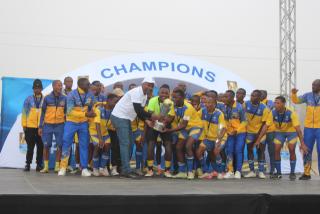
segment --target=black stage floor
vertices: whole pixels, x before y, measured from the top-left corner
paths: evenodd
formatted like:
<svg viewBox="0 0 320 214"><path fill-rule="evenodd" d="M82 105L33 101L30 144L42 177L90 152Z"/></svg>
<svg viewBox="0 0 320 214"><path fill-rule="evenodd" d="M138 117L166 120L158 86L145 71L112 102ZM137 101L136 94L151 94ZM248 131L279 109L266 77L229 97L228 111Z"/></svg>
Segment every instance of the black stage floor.
<svg viewBox="0 0 320 214"><path fill-rule="evenodd" d="M44 174L36 173L35 171L25 172L19 169L0 169L0 209L10 209L9 213L20 213L28 211L35 213L63 213L77 211L76 213L86 213L94 211L109 210L118 213L194 213L205 211L229 213L288 213L305 213L317 207L316 213L320 213L320 178L314 175L311 181L290 181L286 175L280 180L243 179L239 180L180 180L160 178L145 178L138 180L114 177L96 177L83 178L78 175L68 175L64 177L58 177L55 173Z"/></svg>

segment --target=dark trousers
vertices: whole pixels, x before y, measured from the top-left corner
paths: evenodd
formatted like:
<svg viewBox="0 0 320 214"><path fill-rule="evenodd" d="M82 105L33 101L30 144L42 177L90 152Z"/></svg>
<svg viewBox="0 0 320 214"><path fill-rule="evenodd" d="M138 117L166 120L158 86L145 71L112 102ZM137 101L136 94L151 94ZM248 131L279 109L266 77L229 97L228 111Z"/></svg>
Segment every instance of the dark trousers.
<svg viewBox="0 0 320 214"><path fill-rule="evenodd" d="M108 130L108 132L110 137L111 143L111 164L118 167L118 171L121 166L120 149L119 142L116 131Z"/></svg>
<svg viewBox="0 0 320 214"><path fill-rule="evenodd" d="M30 165L32 163L34 150L35 144L37 148L36 159L36 164L40 166L42 166L43 160L43 145L42 141L41 136L38 135L38 128L26 128L25 133L25 139L27 143L27 149L26 160L26 164Z"/></svg>

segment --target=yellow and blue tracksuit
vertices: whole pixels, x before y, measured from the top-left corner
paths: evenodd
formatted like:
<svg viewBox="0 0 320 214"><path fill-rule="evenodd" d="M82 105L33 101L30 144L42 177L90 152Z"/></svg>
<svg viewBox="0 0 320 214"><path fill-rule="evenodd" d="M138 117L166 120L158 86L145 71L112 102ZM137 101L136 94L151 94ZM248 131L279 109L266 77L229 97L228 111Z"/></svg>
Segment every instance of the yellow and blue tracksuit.
<svg viewBox="0 0 320 214"><path fill-rule="evenodd" d="M35 145L37 146L37 154L36 161L37 165L41 166L43 161L42 159L43 155L43 145L42 141L41 136L38 135L38 130L40 122L41 112L41 108L43 100L43 98L42 94L38 96L34 95L32 95L27 97L24 102L22 112L21 123L25 133L25 139L27 143L26 165L30 165L31 163L33 158L33 154Z"/></svg>
<svg viewBox="0 0 320 214"><path fill-rule="evenodd" d="M234 172L233 165L233 159L235 156L235 163L236 171L241 172L243 163L243 153L246 137L246 129L247 121L244 109L243 109L241 104L235 101L231 107L226 105L225 112L227 127L227 132L228 136L226 144L227 162L228 172ZM236 130L236 134L232 133Z"/></svg>
<svg viewBox="0 0 320 214"><path fill-rule="evenodd" d="M63 140L64 125L65 121L66 105L66 96L61 94L61 95L57 96L56 97L52 91L49 95L45 96L42 107L42 112L40 120L40 128L42 128L42 140L45 148L51 147L52 143L53 135L55 136L56 144L57 147L61 149Z"/></svg>
<svg viewBox="0 0 320 214"><path fill-rule="evenodd" d="M274 159L274 142L273 144L274 138L275 126L273 122L268 128L267 131L266 135L266 139L265 141L268 146L268 150L270 162L270 173L273 173L275 168ZM272 110L274 109L274 102L271 100L265 99L261 101L261 102L267 106L270 111L269 113L272 114Z"/></svg>
<svg viewBox="0 0 320 214"><path fill-rule="evenodd" d="M304 103L307 105L306 110L306 117L304 123L304 142L308 148L309 150L308 155L307 153L304 157L304 174L309 175L310 175L312 157L312 153L315 142L317 142L318 164L318 168L320 173L320 97L319 93L318 95L312 92L308 92L310 93L306 93L303 95L298 97L297 94L292 94L291 97L293 103L298 104Z"/></svg>
<svg viewBox="0 0 320 214"><path fill-rule="evenodd" d="M282 113L282 114L275 110L276 109L272 110L272 117L275 130L274 144L283 145L287 140L289 144L296 144L298 138L297 133L295 127L299 126L299 120L297 114L292 110L288 108L287 107L284 113ZM279 160L275 160L275 166L278 173L281 173L281 159ZM291 172L291 173L295 173L296 160L290 160Z"/></svg>
<svg viewBox="0 0 320 214"><path fill-rule="evenodd" d="M268 127L269 126L272 125L272 118L270 112L270 111L266 105L262 103L260 103L257 105L253 105L250 101L246 101L245 104L245 108L247 123L247 130L246 143L249 144L255 143L254 142L261 128L263 123L266 123ZM262 172L264 171L264 166L265 162L264 158L263 158L258 161L259 163L259 171ZM253 159L250 159L248 155L248 161L250 170L254 172L254 163ZM261 141L262 144L265 144L265 135Z"/></svg>
<svg viewBox="0 0 320 214"><path fill-rule="evenodd" d="M79 141L80 164L83 169L88 167L88 146L89 142L88 119L86 116L86 112L91 111L93 106L93 102L94 98L92 94L84 92L82 89L78 88L68 94L67 99L67 104L66 121L64 129L61 164L60 167L66 170L70 153L71 146L74 139L75 133L77 133Z"/></svg>
<svg viewBox="0 0 320 214"><path fill-rule="evenodd" d="M177 127L183 120L188 121L187 127L184 129L177 132L178 138L181 140L185 140L191 137L196 141L199 140L200 137L203 129L203 125L198 113L197 112L191 104L187 102L184 102L184 105L181 107L174 106L175 116L173 121L172 124L173 127ZM188 169L189 172L193 170L193 164L194 156L189 157L190 156L186 156ZM184 172L186 171L185 164L183 163L178 163L180 172Z"/></svg>
<svg viewBox="0 0 320 214"><path fill-rule="evenodd" d="M133 138L135 142L139 142L141 139L142 135L144 131L144 127L145 125L144 121L136 117L134 121L131 122L131 126ZM140 169L142 164L143 158L143 149L141 148L137 148L136 146L135 153L136 165L136 169ZM130 153L130 157L132 157L133 149L133 145L131 145ZM147 108L147 106L145 106L145 111Z"/></svg>
<svg viewBox="0 0 320 214"><path fill-rule="evenodd" d="M219 133L220 130L226 127L226 124L223 112L216 108L215 109L212 113L208 112L207 108L203 108L201 111L200 116L201 119L203 124L203 130L201 138L202 140L201 145L205 146L205 147L208 152L208 153L214 150ZM212 167L208 169L206 169L206 161L202 158L200 161L203 171L209 172L210 173L212 169L216 168L215 167L215 162L211 162ZM221 174L223 170L222 165L222 159L220 155L217 155L216 159L217 167L217 171ZM226 135L225 135L221 143L221 149L223 149L224 148L226 139Z"/></svg>
<svg viewBox="0 0 320 214"><path fill-rule="evenodd" d="M107 128L108 119L107 118L107 113L106 109L102 106L95 108L96 117L92 118L89 119L89 128L90 138L92 142L96 147L99 143L99 139L96 127L96 123L100 124L102 139L106 145L111 143ZM103 152L101 153L97 153L97 154L93 156L93 166L95 169L102 168L106 167L107 163L108 162L110 158L110 154L109 150L103 150Z"/></svg>

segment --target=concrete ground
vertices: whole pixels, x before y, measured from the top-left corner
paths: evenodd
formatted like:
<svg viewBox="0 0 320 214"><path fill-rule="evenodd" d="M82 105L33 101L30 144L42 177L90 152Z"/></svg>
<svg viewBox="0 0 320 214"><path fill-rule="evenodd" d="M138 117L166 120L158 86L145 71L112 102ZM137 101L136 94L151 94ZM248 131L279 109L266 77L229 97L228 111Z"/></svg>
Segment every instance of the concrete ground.
<svg viewBox="0 0 320 214"><path fill-rule="evenodd" d="M265 193L273 195L310 194L320 194L320 176L313 176L311 181L290 181L288 177L284 176L281 180L272 180L268 179L264 180L256 179L228 180L192 180L194 181L167 179L158 177L150 178L144 178L140 180L136 180L114 177L95 177L83 178L78 175L68 175L64 177L58 177L56 173L41 174L34 171L28 172L24 172L20 169L0 169L0 194L40 194L85 195L173 195L196 194L252 194Z"/></svg>

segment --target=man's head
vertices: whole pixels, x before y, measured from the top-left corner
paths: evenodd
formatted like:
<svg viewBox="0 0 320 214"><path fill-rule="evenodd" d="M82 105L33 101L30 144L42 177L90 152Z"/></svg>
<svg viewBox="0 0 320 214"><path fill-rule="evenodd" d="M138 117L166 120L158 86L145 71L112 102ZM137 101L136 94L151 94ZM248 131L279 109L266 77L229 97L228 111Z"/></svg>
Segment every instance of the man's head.
<svg viewBox="0 0 320 214"><path fill-rule="evenodd" d="M242 103L243 102L246 95L246 90L242 88L239 88L236 93L236 99L237 101Z"/></svg>
<svg viewBox="0 0 320 214"><path fill-rule="evenodd" d="M88 79L86 78L79 78L77 84L79 88L86 92L88 92L90 85L90 83Z"/></svg>
<svg viewBox="0 0 320 214"><path fill-rule="evenodd" d="M40 95L43 89L42 83L40 79L35 79L33 83L33 91L35 95Z"/></svg>
<svg viewBox="0 0 320 214"><path fill-rule="evenodd" d="M52 83L52 85L54 93L59 94L61 93L62 89L62 82L59 80L54 80Z"/></svg>
<svg viewBox="0 0 320 214"><path fill-rule="evenodd" d="M153 78L151 77L145 77L143 81L142 82L142 87L144 94L149 94L153 92L153 90L155 82Z"/></svg>
<svg viewBox="0 0 320 214"><path fill-rule="evenodd" d="M277 111L280 111L284 109L285 108L286 100L284 96L280 96L276 97L274 102L275 108Z"/></svg>
<svg viewBox="0 0 320 214"><path fill-rule="evenodd" d="M175 105L178 106L183 106L185 97L185 93L184 92L181 88L177 87L173 90L172 97L173 100Z"/></svg>
<svg viewBox="0 0 320 214"><path fill-rule="evenodd" d="M205 105L208 110L211 111L215 108L216 104L216 100L215 99L211 97L207 97L207 99Z"/></svg>
<svg viewBox="0 0 320 214"><path fill-rule="evenodd" d="M97 86L92 84L91 83L89 90L94 96L98 96L99 94L99 90Z"/></svg>
<svg viewBox="0 0 320 214"><path fill-rule="evenodd" d="M218 96L217 101L219 102L226 103L226 97L225 93L219 93Z"/></svg>
<svg viewBox="0 0 320 214"><path fill-rule="evenodd" d="M320 93L320 79L317 79L313 81L312 86L312 92L315 93Z"/></svg>
<svg viewBox="0 0 320 214"><path fill-rule="evenodd" d="M192 106L196 109L198 109L200 104L200 96L196 95L193 95L191 98L191 102Z"/></svg>
<svg viewBox="0 0 320 214"><path fill-rule="evenodd" d="M225 93L225 103L228 105L232 105L234 101L235 96L235 92L231 90L227 90Z"/></svg>
<svg viewBox="0 0 320 214"><path fill-rule="evenodd" d="M110 93L109 95L108 93L107 100L106 108L111 109L113 109L117 102L118 102L119 98L116 94Z"/></svg>
<svg viewBox="0 0 320 214"><path fill-rule="evenodd" d="M96 87L96 91L94 92L97 92L93 95L98 96L101 92L101 85L100 81L96 81L98 80L94 81L93 80L92 85L94 85Z"/></svg>
<svg viewBox="0 0 320 214"><path fill-rule="evenodd" d="M170 96L170 87L166 84L165 84L161 86L159 90L159 98L161 101L162 103L166 98L167 100Z"/></svg>
<svg viewBox="0 0 320 214"><path fill-rule="evenodd" d="M251 93L251 99L250 97L251 104L252 102L255 106L256 105L260 103L261 95L261 91L259 90L255 90Z"/></svg>
<svg viewBox="0 0 320 214"><path fill-rule="evenodd" d="M177 86L179 88L182 90L184 91L182 92L186 92L186 90L187 88L185 83L183 82L179 82Z"/></svg>
<svg viewBox="0 0 320 214"><path fill-rule="evenodd" d="M267 98L268 93L267 92L266 90L260 90L261 94L261 101L262 101Z"/></svg>
<svg viewBox="0 0 320 214"><path fill-rule="evenodd" d="M69 77L65 77L64 80L64 84L66 89L71 90L73 85L73 81L72 77L68 76Z"/></svg>
<svg viewBox="0 0 320 214"><path fill-rule="evenodd" d="M116 82L115 84L114 82L113 89L120 88L122 91L123 89L123 83L121 82Z"/></svg>
<svg viewBox="0 0 320 214"><path fill-rule="evenodd" d="M128 90L130 90L138 86L134 83L132 83L128 86Z"/></svg>
<svg viewBox="0 0 320 214"><path fill-rule="evenodd" d="M212 90L205 92L206 97L210 97L214 99L216 101L217 101L218 95L218 94L215 90Z"/></svg>

